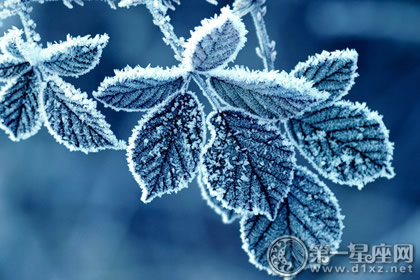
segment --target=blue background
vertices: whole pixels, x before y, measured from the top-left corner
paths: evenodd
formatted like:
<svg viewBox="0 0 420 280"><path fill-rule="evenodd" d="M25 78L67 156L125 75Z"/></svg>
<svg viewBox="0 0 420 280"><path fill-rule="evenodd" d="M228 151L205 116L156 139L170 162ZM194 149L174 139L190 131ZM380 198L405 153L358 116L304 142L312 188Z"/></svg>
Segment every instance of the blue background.
<svg viewBox="0 0 420 280"><path fill-rule="evenodd" d="M122 279L126 280L139 279L244 279L275 279L253 267L241 247L238 222L225 226L219 217L203 201L196 183L177 194L157 199L146 205L140 202L140 190L129 172L124 151L107 151L86 155L70 151L56 143L44 128L36 136L19 143L12 143L4 133L0 133L0 279L82 279L91 280ZM380 179L367 185L363 191L325 181L336 195L346 218L342 246L343 251L350 242L374 245L381 243L413 243L420 250L420 208L419 157L420 131L418 123L420 118L420 4L416 1L332 1L268 0L266 20L270 37L277 42L277 69L288 71L308 56L324 50L355 48L359 53L359 77L347 98L354 101L366 102L370 108L383 114L385 123L391 131L391 139L395 144L394 164L397 175L393 180ZM103 2L87 2L85 6L68 9L60 3L53 2L35 6L33 15L43 42L64 40L67 33L74 35L108 33L111 38L100 64L94 70L78 79L66 79L90 94L106 76L113 76L113 69L120 69L127 65L171 66L176 64L172 51L161 39L161 35L144 6L127 9L112 10ZM212 16L220 7L215 7L202 0L181 0L182 4L171 14L177 34L188 38L190 29L199 24L202 18ZM141 114L116 112L99 105L118 136L127 139ZM314 274L305 271L296 279L420 279L418 271L415 275L401 274ZM240 53L236 62L260 70L262 65L254 50L257 44L251 19L247 15L245 22L249 31L247 46ZM0 29L2 34L11 25L20 25L15 17L6 21ZM336 257L333 264L348 264L347 257Z"/></svg>

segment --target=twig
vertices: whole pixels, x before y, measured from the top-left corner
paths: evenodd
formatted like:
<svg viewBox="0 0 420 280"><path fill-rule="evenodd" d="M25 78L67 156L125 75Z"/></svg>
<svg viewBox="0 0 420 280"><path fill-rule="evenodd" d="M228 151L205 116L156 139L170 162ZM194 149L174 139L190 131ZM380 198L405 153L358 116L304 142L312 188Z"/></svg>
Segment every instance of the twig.
<svg viewBox="0 0 420 280"><path fill-rule="evenodd" d="M270 40L267 32L266 27L264 20L264 16L266 12L266 8L264 5L265 1L256 1L252 10L251 8L251 13L259 42L259 46L256 50L259 57L263 60L264 68L267 70L274 70L274 63L276 56L275 46L275 42Z"/></svg>

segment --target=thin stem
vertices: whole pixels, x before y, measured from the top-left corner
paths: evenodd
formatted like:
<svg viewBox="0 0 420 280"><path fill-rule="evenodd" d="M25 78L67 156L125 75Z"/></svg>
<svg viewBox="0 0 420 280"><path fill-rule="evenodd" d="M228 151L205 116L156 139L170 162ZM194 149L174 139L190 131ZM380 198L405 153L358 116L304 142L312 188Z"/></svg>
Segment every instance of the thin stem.
<svg viewBox="0 0 420 280"><path fill-rule="evenodd" d="M251 13L259 42L259 46L257 49L257 53L259 57L263 60L264 68L267 70L274 70L274 63L276 56L275 45L275 41L270 41L266 28L264 17L266 9L263 5L265 1L260 1L259 3L255 3L254 7L251 11Z"/></svg>
<svg viewBox="0 0 420 280"><path fill-rule="evenodd" d="M151 14L152 15L154 24L158 26L164 36L165 43L169 45L173 50L175 54L175 59L182 62L183 51L184 53L183 41L181 41L175 33L173 27L170 23L170 18L166 14L167 10L162 10L158 8L151 4L148 4L147 7ZM199 86L202 91L204 96L208 99L213 109L217 110L221 108L221 105L218 99L213 95L213 91L209 88L207 84L199 74L195 73L191 73L191 76L195 83Z"/></svg>

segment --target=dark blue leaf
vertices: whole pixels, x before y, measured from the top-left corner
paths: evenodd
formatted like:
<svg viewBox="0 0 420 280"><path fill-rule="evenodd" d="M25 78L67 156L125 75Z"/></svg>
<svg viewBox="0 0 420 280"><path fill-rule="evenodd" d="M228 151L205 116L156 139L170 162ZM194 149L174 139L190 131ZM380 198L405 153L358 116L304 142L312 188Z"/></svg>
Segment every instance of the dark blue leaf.
<svg viewBox="0 0 420 280"><path fill-rule="evenodd" d="M129 141L129 146L127 150L127 154L130 170L138 183L142 189L142 201L146 203L151 201L156 197L175 192L187 187L189 183L195 176L200 159L205 132L203 126L203 110L201 105L193 93L183 93L177 95L147 114L134 129Z"/></svg>
<svg viewBox="0 0 420 280"><path fill-rule="evenodd" d="M1 55L0 58L0 80L6 81L10 79L10 78L14 78L17 77L23 73L28 71L31 67L29 63L25 61L14 58L7 55Z"/></svg>
<svg viewBox="0 0 420 280"><path fill-rule="evenodd" d="M264 118L273 119L288 119L299 115L308 110L313 106L328 98L328 94L324 93L312 88L312 84L304 79L299 79L284 72L279 73L274 71L269 72L263 71L252 71L242 68L233 68L235 69L222 70L212 73L212 77L209 78L209 82L219 96L228 104L234 107L240 108L250 113Z"/></svg>
<svg viewBox="0 0 420 280"><path fill-rule="evenodd" d="M344 217L340 213L340 209L336 198L326 185L319 180L317 176L305 168L297 166L288 196L280 206L278 212L276 219L272 221L261 215L254 216L250 215L243 217L240 223L241 237L243 244L243 248L249 256L250 262L260 269L263 269L271 273L268 262L267 255L267 251L271 243L281 236L293 236L302 240L306 245L308 249L313 245L327 245L333 250L338 249L341 239L343 227L342 221ZM293 258L286 261L293 262Z"/></svg>
<svg viewBox="0 0 420 280"><path fill-rule="evenodd" d="M293 170L295 163L294 152L292 146L280 132L279 130L266 124L261 120L239 111L226 110L209 115L207 123L212 135L210 143L206 146L203 161L203 180L209 189L211 195L216 197L222 204L226 208L234 210L240 214L263 214L272 220L275 216L279 205L287 194L293 175Z"/></svg>
<svg viewBox="0 0 420 280"><path fill-rule="evenodd" d="M42 67L48 72L62 76L78 76L86 73L93 69L98 63L104 49L108 41L109 37L106 35L98 35L92 38L88 36L82 37L77 37L73 38L68 36L66 41L49 45L47 48L42 50L40 56L43 62Z"/></svg>
<svg viewBox="0 0 420 280"><path fill-rule="evenodd" d="M145 68L139 67L131 68L127 68L122 71L117 71L115 76L110 78L106 78L101 84L97 92L93 92L96 99L115 110L134 111L149 109L160 104L170 96L180 91L185 81L184 75L186 74L185 70L177 68L168 69L154 68Z"/></svg>
<svg viewBox="0 0 420 280"><path fill-rule="evenodd" d="M105 117L96 109L96 102L88 99L86 94L75 88L71 85L63 81L59 78L50 77L45 86L42 96L42 112L45 116L46 126L49 131L60 144L63 144L72 151L81 151L85 153L108 149L124 149L125 145L122 141L118 141L110 128L110 125L105 121Z"/></svg>
<svg viewBox="0 0 420 280"><path fill-rule="evenodd" d="M37 73L31 70L19 77L12 80L1 88L0 93L0 128L6 131L6 132L13 141L17 141L26 139L35 134L40 128L42 123L40 115L38 96L40 89L40 81Z"/></svg>
<svg viewBox="0 0 420 280"><path fill-rule="evenodd" d="M354 84L354 80L359 75L356 73L357 67L358 53L354 50L346 50L342 51L336 51L331 53L326 51L311 57L305 62L299 63L291 73L293 75L299 78L303 77L314 83L314 87L320 91L324 91L330 93L330 97L319 105L318 107L324 107L346 95Z"/></svg>
<svg viewBox="0 0 420 280"><path fill-rule="evenodd" d="M301 152L323 176L337 183L353 186L360 188L379 177L391 178L395 175L391 164L393 153L393 145L389 140L389 133L384 124L380 115L371 111L363 104L340 101L332 105L332 106L308 113L297 119L287 121L287 129L290 136L295 142Z"/></svg>

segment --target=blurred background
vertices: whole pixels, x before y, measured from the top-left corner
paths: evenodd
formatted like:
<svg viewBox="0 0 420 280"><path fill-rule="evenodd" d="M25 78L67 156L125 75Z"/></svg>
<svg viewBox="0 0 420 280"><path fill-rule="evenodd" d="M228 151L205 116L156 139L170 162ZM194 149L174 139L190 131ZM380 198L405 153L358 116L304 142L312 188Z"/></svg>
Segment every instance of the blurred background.
<svg viewBox="0 0 420 280"><path fill-rule="evenodd" d="M146 205L140 202L140 190L128 169L124 151L107 151L86 155L70 151L56 143L44 128L36 136L19 143L12 143L4 133L0 132L0 279L14 280L37 279L49 280L166 279L180 280L211 279L276 279L253 267L241 247L238 222L225 226L219 217L203 201L196 183L175 195L165 196ZM371 0L362 1L336 0L268 0L266 20L270 37L277 42L277 69L289 71L300 61L323 50L354 48L359 52L359 77L347 98L354 101L366 102L371 109L379 111L391 133L391 139L395 144L394 164L397 175L393 180L380 179L367 185L363 191L325 181L338 198L345 216L345 227L341 249L346 250L349 243L413 243L417 248L415 274L329 274L304 272L296 279L419 279L420 225L420 185L419 181L420 133L420 2L404 0L393 1ZM67 34L78 35L109 33L110 40L99 65L94 70L78 79L66 79L90 95L106 76L113 76L113 69L120 69L128 65L172 66L176 63L171 49L163 43L159 29L152 24L151 17L144 6L113 10L102 2L87 2L84 7L67 8L60 2L48 2L43 5L35 5L33 15L43 42L64 40ZM224 5L232 1L220 1L218 8L202 0L181 0L182 4L171 15L177 34L188 38L190 29L199 24L202 18L212 16ZM98 105L120 139L127 139L142 114L115 112ZM240 53L236 63L255 69L262 69L261 60L255 55L256 39L250 16L246 16L245 22L249 31L247 46ZM21 26L15 17L6 21L0 29L1 34L13 25ZM335 257L333 264L349 263L346 257Z"/></svg>

